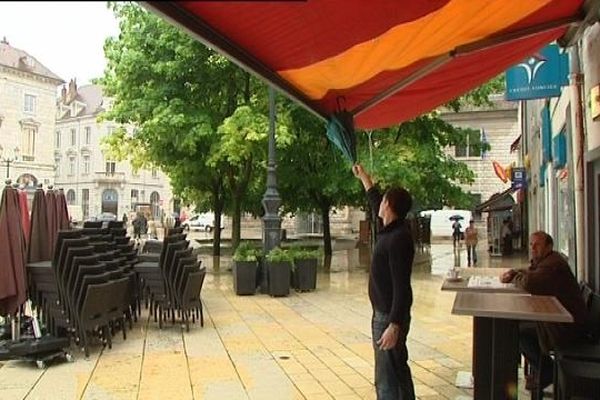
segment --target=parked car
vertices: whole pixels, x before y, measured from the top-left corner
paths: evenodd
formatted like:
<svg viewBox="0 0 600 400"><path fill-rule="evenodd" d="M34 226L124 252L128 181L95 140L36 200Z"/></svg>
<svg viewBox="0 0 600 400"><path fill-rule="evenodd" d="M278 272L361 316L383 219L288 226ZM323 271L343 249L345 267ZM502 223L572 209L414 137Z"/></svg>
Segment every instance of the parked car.
<svg viewBox="0 0 600 400"><path fill-rule="evenodd" d="M117 220L117 216L113 213L108 212L104 212L94 217L91 217L87 220L92 221L102 221L103 223L102 227L107 227L109 221L115 221Z"/></svg>
<svg viewBox="0 0 600 400"><path fill-rule="evenodd" d="M206 213L204 214L196 214L182 222L181 225L187 230L203 230L206 232L211 232L214 228L214 213ZM221 222L221 230L225 229Z"/></svg>

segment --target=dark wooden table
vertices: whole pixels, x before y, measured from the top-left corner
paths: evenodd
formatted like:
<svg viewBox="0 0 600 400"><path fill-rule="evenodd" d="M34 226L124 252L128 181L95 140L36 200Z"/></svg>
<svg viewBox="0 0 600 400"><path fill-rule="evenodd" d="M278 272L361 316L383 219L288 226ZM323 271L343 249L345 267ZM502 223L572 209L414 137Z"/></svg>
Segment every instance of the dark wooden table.
<svg viewBox="0 0 600 400"><path fill-rule="evenodd" d="M518 324L519 320L551 322L573 322L573 318L554 296L538 296L516 293L499 293L487 292L483 289L478 292L458 292L452 310L452 314L473 316L473 357L474 399L517 399L518 395L517 376L517 367L519 359L518 338Z"/></svg>

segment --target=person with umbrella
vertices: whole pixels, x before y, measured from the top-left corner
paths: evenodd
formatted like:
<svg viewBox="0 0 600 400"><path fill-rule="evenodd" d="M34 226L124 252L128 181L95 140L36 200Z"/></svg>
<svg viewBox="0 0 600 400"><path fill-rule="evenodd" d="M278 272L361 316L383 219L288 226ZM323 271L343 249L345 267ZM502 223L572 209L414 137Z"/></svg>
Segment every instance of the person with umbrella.
<svg viewBox="0 0 600 400"><path fill-rule="evenodd" d="M452 222L453 220L452 229L453 243L454 247L460 246L460 241L462 233L461 231L462 227L462 226L459 221L463 219L463 217L459 215L454 215L449 218Z"/></svg>
<svg viewBox="0 0 600 400"><path fill-rule="evenodd" d="M405 220L406 216L412 205L412 196L404 188L391 188L382 195L374 185L370 175L366 173L360 164L355 164L352 169L355 176L360 179L366 191L372 210L377 211L382 223L373 252L369 278L369 298L373 309L372 326L372 337L375 356L375 383L378 400L392 399L415 400L414 386L408 361L408 352L406 341L410 326L411 317L410 312L413 300L411 282L412 267L414 256L414 243L409 226Z"/></svg>

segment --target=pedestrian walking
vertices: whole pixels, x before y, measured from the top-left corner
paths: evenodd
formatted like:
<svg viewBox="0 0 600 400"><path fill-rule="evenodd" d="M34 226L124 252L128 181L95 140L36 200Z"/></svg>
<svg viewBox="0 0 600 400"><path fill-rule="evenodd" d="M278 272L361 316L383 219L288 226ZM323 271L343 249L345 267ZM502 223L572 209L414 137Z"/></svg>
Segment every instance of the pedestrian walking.
<svg viewBox="0 0 600 400"><path fill-rule="evenodd" d="M469 225L465 231L465 241L467 249L468 266L476 266L477 262L477 254L476 249L478 241L478 232L473 220L470 220Z"/></svg>
<svg viewBox="0 0 600 400"><path fill-rule="evenodd" d="M377 211L382 227L373 250L369 279L369 298L373 309L372 326L372 337L375 360L375 383L378 400L415 400L415 395L411 371L408 365L408 352L406 341L409 330L411 317L410 311L413 299L410 281L414 256L414 242L405 218L412 205L411 195L403 188L391 188L382 196L380 192L374 185L371 177L359 163L352 167L354 175L362 181L372 210Z"/></svg>

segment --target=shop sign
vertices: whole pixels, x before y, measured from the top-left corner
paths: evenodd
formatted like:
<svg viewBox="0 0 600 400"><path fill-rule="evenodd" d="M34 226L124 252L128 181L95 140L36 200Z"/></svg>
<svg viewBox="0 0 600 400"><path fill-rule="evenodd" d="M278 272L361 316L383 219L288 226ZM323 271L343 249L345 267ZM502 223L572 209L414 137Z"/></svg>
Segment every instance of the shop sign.
<svg viewBox="0 0 600 400"><path fill-rule="evenodd" d="M526 187L526 169L521 167L514 167L516 168L512 168L511 175L511 185L514 190L522 189Z"/></svg>
<svg viewBox="0 0 600 400"><path fill-rule="evenodd" d="M506 71L506 99L510 101L556 97L560 96L562 86L568 85L569 65L567 53L561 53L557 45L553 44L545 47L540 51L529 57Z"/></svg>

